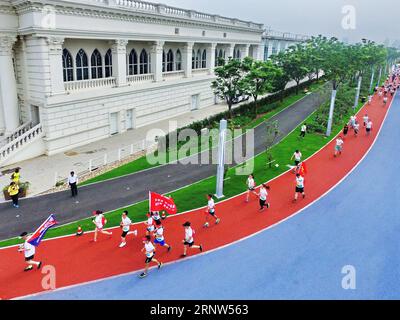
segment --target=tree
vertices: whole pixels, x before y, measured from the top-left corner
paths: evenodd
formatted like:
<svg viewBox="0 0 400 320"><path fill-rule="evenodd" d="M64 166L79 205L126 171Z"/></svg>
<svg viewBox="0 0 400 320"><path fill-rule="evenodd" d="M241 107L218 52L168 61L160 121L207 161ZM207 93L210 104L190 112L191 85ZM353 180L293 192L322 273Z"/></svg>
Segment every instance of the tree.
<svg viewBox="0 0 400 320"><path fill-rule="evenodd" d="M254 112L257 116L258 102L258 97L267 93L275 90L274 86L274 82L276 78L282 76L282 70L278 67L271 61L263 61L255 60L247 56L243 61L242 66L244 76L240 84L242 90L247 94L252 96L254 100Z"/></svg>
<svg viewBox="0 0 400 320"><path fill-rule="evenodd" d="M274 65L279 68L282 72L280 74L276 74L276 77L273 79L272 84L275 90L275 91L279 92L281 102L283 99L283 93L287 85L290 81L291 80L289 76L284 71L283 67L284 61L284 57L285 53L281 52L280 53L271 57L271 59Z"/></svg>
<svg viewBox="0 0 400 320"><path fill-rule="evenodd" d="M232 107L236 99L243 95L243 92L241 84L242 76L242 62L236 59L229 58L227 62L223 65L215 68L215 74L217 78L212 82L212 86L215 94L226 102L228 106L229 114L230 118L233 118Z"/></svg>

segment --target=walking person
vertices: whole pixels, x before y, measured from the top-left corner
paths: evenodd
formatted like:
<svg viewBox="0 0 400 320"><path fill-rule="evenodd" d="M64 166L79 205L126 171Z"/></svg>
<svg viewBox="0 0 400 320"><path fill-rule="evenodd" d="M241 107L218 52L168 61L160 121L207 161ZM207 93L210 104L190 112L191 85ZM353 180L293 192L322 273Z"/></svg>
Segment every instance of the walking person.
<svg viewBox="0 0 400 320"><path fill-rule="evenodd" d="M354 126L354 133L355 137L357 137L359 132L360 125L359 124L357 120Z"/></svg>
<svg viewBox="0 0 400 320"><path fill-rule="evenodd" d="M368 98L368 105L371 105L372 101L372 95L369 95Z"/></svg>
<svg viewBox="0 0 400 320"><path fill-rule="evenodd" d="M131 220L128 216L128 211L124 210L126 211L123 211L121 220L120 225L121 229L122 227L121 242L119 246L121 248L122 248L126 246L126 237L131 234L134 234L136 237L138 233L137 230L131 231L130 230L131 225L133 225L132 221Z"/></svg>
<svg viewBox="0 0 400 320"><path fill-rule="evenodd" d="M368 122L366 126L366 135L369 136L372 130L372 128L373 124L371 120L368 120Z"/></svg>
<svg viewBox="0 0 400 320"><path fill-rule="evenodd" d="M199 249L201 253L203 250L203 248L201 244L199 245L194 245L194 236L195 232L191 227L191 223L187 221L187 222L184 223L183 226L185 230L185 237L183 241L182 240L184 247L184 251L181 257L186 257L187 253L187 249Z"/></svg>
<svg viewBox="0 0 400 320"><path fill-rule="evenodd" d="M12 200L12 204L15 208L19 208L19 188L18 184L17 184L13 181L12 181L9 186L7 191Z"/></svg>
<svg viewBox="0 0 400 320"><path fill-rule="evenodd" d="M156 229L154 235L155 239L154 242L157 246L157 244L163 247L166 247L169 253L172 248L170 245L165 242L164 233L164 229L162 224L160 224Z"/></svg>
<svg viewBox="0 0 400 320"><path fill-rule="evenodd" d="M266 205L267 209L268 207L269 209L270 205L267 201L268 192L270 189L269 185L263 184L262 185L260 188L259 194L259 201L260 207L259 212L264 211Z"/></svg>
<svg viewBox="0 0 400 320"><path fill-rule="evenodd" d="M12 175L11 176L11 180L17 184L18 185L20 181L20 168L16 168Z"/></svg>
<svg viewBox="0 0 400 320"><path fill-rule="evenodd" d="M383 99L383 106L387 106L386 105L388 101L388 97L386 95Z"/></svg>
<svg viewBox="0 0 400 320"><path fill-rule="evenodd" d="M301 127L300 138L304 138L306 134L307 130L307 125L305 122Z"/></svg>
<svg viewBox="0 0 400 320"><path fill-rule="evenodd" d="M219 219L215 212L215 204L212 193L207 195L208 203L207 208L205 212L206 214L206 221L204 225L205 228L209 227L209 221L208 223L209 216L211 216L215 219L215 223L218 224L220 223L220 217Z"/></svg>
<svg viewBox="0 0 400 320"><path fill-rule="evenodd" d="M246 202L249 202L250 193L257 195L256 191L255 190L255 184L254 175L252 174L251 173L248 177L247 182L247 186L248 188L246 196Z"/></svg>
<svg viewBox="0 0 400 320"><path fill-rule="evenodd" d="M302 155L302 153L298 150L296 150L292 156L290 160L293 160L294 158L295 167L293 171L294 173L296 170L296 169L301 161Z"/></svg>
<svg viewBox="0 0 400 320"><path fill-rule="evenodd" d="M96 226L94 234L94 242L97 242L97 236L99 232L103 234L111 236L112 234L112 232L108 232L102 229L104 228L104 227L107 223L107 221L104 216L102 211L98 210L96 210L95 213L96 216L93 222L95 225Z"/></svg>
<svg viewBox="0 0 400 320"><path fill-rule="evenodd" d="M24 253L25 261L28 266L23 270L25 271L29 271L33 269L33 266L37 266L37 269L40 269L42 262L34 260L35 253L36 247L31 244L28 241L28 234L27 232L23 232L20 236L24 241L24 242L21 246L20 244L18 251Z"/></svg>
<svg viewBox="0 0 400 320"><path fill-rule="evenodd" d="M349 129L349 128L348 124L345 124L343 130L343 136L346 137L348 133Z"/></svg>
<svg viewBox="0 0 400 320"><path fill-rule="evenodd" d="M343 147L344 142L341 136L340 136L336 139L335 150L334 157L338 157L336 156L341 155Z"/></svg>
<svg viewBox="0 0 400 320"><path fill-rule="evenodd" d="M369 118L368 114L365 114L363 118L363 122L364 128L366 126L369 120Z"/></svg>
<svg viewBox="0 0 400 320"><path fill-rule="evenodd" d="M78 193L77 185L78 181L78 178L74 171L72 171L71 170L70 175L68 178L68 183L70 187L71 191L71 193L72 197L76 197Z"/></svg>
<svg viewBox="0 0 400 320"><path fill-rule="evenodd" d="M304 200L305 197L304 184L304 177L299 174L297 174L296 177L296 183L295 194L293 202L297 202L299 192L302 196Z"/></svg>
<svg viewBox="0 0 400 320"><path fill-rule="evenodd" d="M143 237L143 242L144 246L141 251L142 252L146 255L145 266L144 272L141 273L139 277L143 278L147 276L150 263L153 262L157 264L159 270L162 266L162 262L160 262L156 259L154 258L156 249L151 241L151 238L148 234L144 239Z"/></svg>

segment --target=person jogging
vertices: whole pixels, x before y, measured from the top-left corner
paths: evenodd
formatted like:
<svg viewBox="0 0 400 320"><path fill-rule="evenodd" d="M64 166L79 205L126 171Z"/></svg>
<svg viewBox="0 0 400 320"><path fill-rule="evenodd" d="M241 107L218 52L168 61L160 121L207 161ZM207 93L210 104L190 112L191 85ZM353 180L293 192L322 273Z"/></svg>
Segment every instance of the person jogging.
<svg viewBox="0 0 400 320"><path fill-rule="evenodd" d="M157 264L159 270L162 266L162 262L160 262L156 259L154 258L156 249L151 241L151 238L148 234L144 239L143 237L143 242L144 246L141 251L142 253L143 251L146 256L144 273L143 271L138 277L143 278L147 276L150 263L153 262Z"/></svg>
<svg viewBox="0 0 400 320"><path fill-rule="evenodd" d="M155 231L155 227L154 225L155 223L153 218L153 214L154 213L150 212L145 216L147 216L147 220L144 223L146 227L146 235L149 235Z"/></svg>
<svg viewBox="0 0 400 320"><path fill-rule="evenodd" d="M356 121L354 127L354 134L357 138L359 132L360 124L359 125L358 121Z"/></svg>
<svg viewBox="0 0 400 320"><path fill-rule="evenodd" d="M306 134L307 130L307 125L305 122L301 127L300 134L299 138L300 136L300 138L304 138Z"/></svg>
<svg viewBox="0 0 400 320"><path fill-rule="evenodd" d="M270 190L270 188L268 185L264 184L261 185L259 192L259 201L260 207L259 212L264 211L266 205L267 208L271 207L269 206L271 205L267 202L268 190Z"/></svg>
<svg viewBox="0 0 400 320"><path fill-rule="evenodd" d="M349 128L348 124L345 124L343 129L343 133L344 137L346 137L348 133L349 129Z"/></svg>
<svg viewBox="0 0 400 320"><path fill-rule="evenodd" d="M338 157L336 156L341 155L343 147L344 142L341 136L339 136L336 140L335 146L335 150L334 157Z"/></svg>
<svg viewBox="0 0 400 320"><path fill-rule="evenodd" d="M215 223L218 224L220 223L220 217L219 219L215 212L215 203L212 194L208 194L207 197L208 203L206 211L205 210L206 216L206 221L204 225L205 228L209 227L209 221L208 223L209 216L211 216L215 219Z"/></svg>
<svg viewBox="0 0 400 320"><path fill-rule="evenodd" d="M386 95L383 99L383 104L385 107L388 101L388 97Z"/></svg>
<svg viewBox="0 0 400 320"><path fill-rule="evenodd" d="M372 101L372 97L373 99L372 95L369 95L368 98L368 105L371 105Z"/></svg>
<svg viewBox="0 0 400 320"><path fill-rule="evenodd" d="M186 257L187 253L187 249L199 249L201 253L203 250L203 248L201 244L199 245L194 245L194 236L195 232L191 227L191 223L187 221L187 222L184 223L183 226L185 230L185 237L183 241L182 240L184 247L184 251L181 257Z"/></svg>
<svg viewBox="0 0 400 320"><path fill-rule="evenodd" d="M369 118L368 114L365 114L363 118L363 122L364 128L366 126L369 120Z"/></svg>
<svg viewBox="0 0 400 320"><path fill-rule="evenodd" d="M249 202L250 193L257 195L256 191L255 190L256 185L255 183L254 176L255 175L251 174L248 176L247 183L247 188L248 188L246 196L246 202Z"/></svg>
<svg viewBox="0 0 400 320"><path fill-rule="evenodd" d="M34 246L28 242L28 234L27 232L23 232L20 236L24 241L24 242L21 246L20 244L18 251L24 253L25 261L28 266L23 270L25 271L29 271L33 269L33 266L37 266L37 269L40 269L42 262L40 261L34 261L35 251L36 250L35 246Z"/></svg>
<svg viewBox="0 0 400 320"><path fill-rule="evenodd" d="M103 229L107 222L107 221L104 216L102 211L98 210L96 210L94 214L95 214L95 219L94 217L93 223L94 223L96 228L95 229L93 242L97 242L97 236L99 232L103 234L111 236L112 234L112 232L108 232L104 230Z"/></svg>
<svg viewBox="0 0 400 320"><path fill-rule="evenodd" d="M70 175L68 178L68 183L70 187L71 191L71 195L72 197L76 197L78 194L78 187L77 189L78 178L74 171L72 171L71 170Z"/></svg>
<svg viewBox="0 0 400 320"><path fill-rule="evenodd" d="M18 208L19 208L19 188L18 184L17 184L13 181L12 181L9 186L7 190L10 197L11 197L12 201L12 203L13 207Z"/></svg>
<svg viewBox="0 0 400 320"><path fill-rule="evenodd" d="M131 220L128 216L128 211L124 210L126 211L123 211L121 220L120 225L121 229L122 227L121 242L119 246L121 248L122 248L126 246L126 239L127 235L134 234L136 237L138 233L137 230L131 231L130 230L131 225L133 225L132 221Z"/></svg>
<svg viewBox="0 0 400 320"><path fill-rule="evenodd" d="M298 166L301 161L302 155L302 153L298 150L296 150L292 156L291 159L292 161L294 158L295 166Z"/></svg>
<svg viewBox="0 0 400 320"><path fill-rule="evenodd" d="M298 194L301 194L304 200L305 196L304 185L304 177L303 177L299 174L297 174L296 177L296 183L295 194L293 202L297 202L298 196Z"/></svg>
<svg viewBox="0 0 400 320"><path fill-rule="evenodd" d="M169 253L172 248L170 245L165 242L164 233L164 228L162 224L158 226L157 227L154 234L154 239L155 237L154 243L159 245L162 247L166 247Z"/></svg>
<svg viewBox="0 0 400 320"><path fill-rule="evenodd" d="M372 128L373 124L371 120L368 120L368 123L366 125L366 135L369 136L372 130Z"/></svg>

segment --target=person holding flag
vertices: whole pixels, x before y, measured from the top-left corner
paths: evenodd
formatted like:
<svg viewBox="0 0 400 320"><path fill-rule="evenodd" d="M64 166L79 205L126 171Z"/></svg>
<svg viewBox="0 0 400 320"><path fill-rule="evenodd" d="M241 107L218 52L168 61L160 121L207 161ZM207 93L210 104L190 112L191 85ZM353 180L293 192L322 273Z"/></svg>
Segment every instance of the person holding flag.
<svg viewBox="0 0 400 320"><path fill-rule="evenodd" d="M35 264L39 270L43 262L34 261L34 257L36 249L35 247L38 247L46 233L50 228L57 224L57 222L53 214L46 219L43 223L32 235L28 237L28 232L23 232L20 236L25 242L19 247L18 252L24 252L25 260L28 265L23 271L28 271L32 270Z"/></svg>
<svg viewBox="0 0 400 320"><path fill-rule="evenodd" d="M23 244L19 246L18 252L22 252L24 253L25 261L28 266L24 269L25 272L29 271L33 269L33 266L37 266L37 269L40 269L42 262L40 261L34 261L35 251L36 250L34 245L30 244L28 240L28 234L27 232L23 232L20 236L24 241L24 243Z"/></svg>
<svg viewBox="0 0 400 320"><path fill-rule="evenodd" d="M94 213L96 217L92 220L95 225L96 226L94 234L94 242L97 242L97 238L98 232L111 236L112 234L112 232L108 232L104 230L103 229L107 222L103 214L103 211L97 210Z"/></svg>
<svg viewBox="0 0 400 320"><path fill-rule="evenodd" d="M307 169L306 164L303 160L303 162L299 163L296 169L296 174L300 174L303 178L307 172Z"/></svg>
<svg viewBox="0 0 400 320"><path fill-rule="evenodd" d="M147 219L144 223L146 227L146 235L150 235L151 233L155 231L155 223L154 221L152 212L146 213Z"/></svg>

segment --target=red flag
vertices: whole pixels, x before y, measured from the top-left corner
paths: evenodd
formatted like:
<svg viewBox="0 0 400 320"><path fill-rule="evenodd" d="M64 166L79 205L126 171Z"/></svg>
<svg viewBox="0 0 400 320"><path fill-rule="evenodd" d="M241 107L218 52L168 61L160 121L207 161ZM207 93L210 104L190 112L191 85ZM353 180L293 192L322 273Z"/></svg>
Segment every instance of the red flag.
<svg viewBox="0 0 400 320"><path fill-rule="evenodd" d="M298 173L299 174L303 177L305 176L306 173L307 175L307 168L305 162L302 162L299 164Z"/></svg>
<svg viewBox="0 0 400 320"><path fill-rule="evenodd" d="M165 210L166 211L170 214L176 214L177 212L177 208L172 198L158 194L154 192L149 191L149 203L150 211L161 211Z"/></svg>

